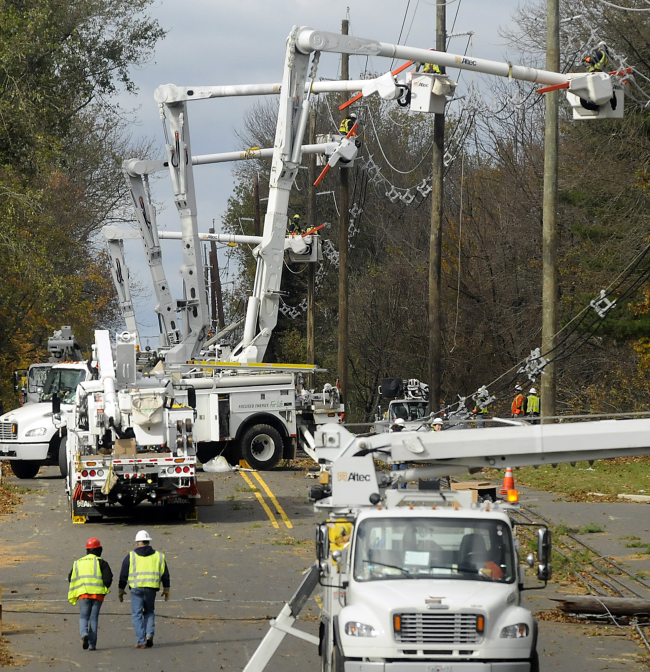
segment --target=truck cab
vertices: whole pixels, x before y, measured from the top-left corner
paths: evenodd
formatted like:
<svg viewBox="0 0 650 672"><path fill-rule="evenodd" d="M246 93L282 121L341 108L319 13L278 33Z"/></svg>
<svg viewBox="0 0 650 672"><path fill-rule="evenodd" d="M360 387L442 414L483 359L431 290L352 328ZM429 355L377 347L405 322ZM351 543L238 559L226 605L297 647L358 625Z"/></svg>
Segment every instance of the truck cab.
<svg viewBox="0 0 650 672"><path fill-rule="evenodd" d="M37 403L30 403L0 416L0 459L9 460L13 473L19 478L34 478L42 465L61 465L59 454L60 439L58 430L53 421L52 403L56 396L60 403L60 411L62 415L71 410L74 403L78 384L88 379L90 374L84 362L69 363L52 365L43 383L43 388ZM62 475L66 472L62 469Z"/></svg>
<svg viewBox="0 0 650 672"><path fill-rule="evenodd" d="M323 669L335 672L390 672L399 668L404 671L469 672L538 672L536 647L537 625L529 610L520 606L523 572L518 560L518 545L507 512L497 505L472 505L469 500L462 506L400 506L362 510L353 521L334 520L329 522L329 565L331 590L324 590L322 638L328 638L328 627L332 628L330 645L320 644L325 655Z"/></svg>
<svg viewBox="0 0 650 672"><path fill-rule="evenodd" d="M30 365L27 370L20 370L14 371L14 391L19 394L21 406L30 403L38 403L48 374L53 367L53 363L39 363Z"/></svg>

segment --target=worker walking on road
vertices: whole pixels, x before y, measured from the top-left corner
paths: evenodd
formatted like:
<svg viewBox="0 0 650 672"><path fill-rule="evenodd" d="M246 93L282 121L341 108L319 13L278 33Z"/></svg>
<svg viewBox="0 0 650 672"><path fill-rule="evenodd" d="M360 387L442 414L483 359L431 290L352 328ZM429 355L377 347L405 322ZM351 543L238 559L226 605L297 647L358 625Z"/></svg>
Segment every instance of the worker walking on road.
<svg viewBox="0 0 650 672"><path fill-rule="evenodd" d="M68 600L74 605L79 603L80 621L79 619L80 634L83 650L96 650L98 631L98 623L99 613L105 596L108 592L113 580L113 576L110 566L106 561L101 559L102 549L100 541L95 537L88 539L86 546L86 555L74 562L68 577L69 585Z"/></svg>
<svg viewBox="0 0 650 672"><path fill-rule="evenodd" d="M512 403L511 409L511 413L513 418L521 417L525 415L526 408L525 407L525 399L522 393L522 387L518 383L515 387L515 396Z"/></svg>
<svg viewBox="0 0 650 672"><path fill-rule="evenodd" d="M123 561L119 581L119 601L123 601L127 582L131 591L131 601L132 621L137 640L135 648L149 648L153 646L155 630L155 618L154 611L156 594L162 584L162 593L166 602L170 597L170 577L164 554L153 549L150 544L152 538L146 530L142 530L137 533L135 540L137 545L135 549L128 554Z"/></svg>

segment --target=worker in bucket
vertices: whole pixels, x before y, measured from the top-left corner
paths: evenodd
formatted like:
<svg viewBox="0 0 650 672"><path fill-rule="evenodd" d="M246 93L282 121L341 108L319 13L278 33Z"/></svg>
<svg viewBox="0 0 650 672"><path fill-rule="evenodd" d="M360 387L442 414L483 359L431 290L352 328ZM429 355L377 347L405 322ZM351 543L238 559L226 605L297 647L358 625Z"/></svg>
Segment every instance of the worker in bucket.
<svg viewBox="0 0 650 672"><path fill-rule="evenodd" d="M131 603L132 621L137 641L135 648L143 649L152 647L154 642L155 626L155 617L154 613L156 594L163 585L162 595L167 602L170 597L170 577L164 554L153 549L150 544L152 538L146 530L141 530L135 536L136 548L127 555L123 561L119 581L119 588L118 599L123 602L127 582L131 592Z"/></svg>
<svg viewBox="0 0 650 672"><path fill-rule="evenodd" d="M589 73L596 72L603 72L607 70L609 65L609 52L605 42L600 42L594 50L583 58L583 62L587 67Z"/></svg>
<svg viewBox="0 0 650 672"><path fill-rule="evenodd" d="M432 63L425 63L422 71L423 73L432 74L442 74L440 67L436 64Z"/></svg>
<svg viewBox="0 0 650 672"><path fill-rule="evenodd" d="M437 432L442 431L443 427L443 420L440 418L435 418L431 426L431 430Z"/></svg>
<svg viewBox="0 0 650 672"><path fill-rule="evenodd" d="M80 617L79 621L81 642L84 650L96 650L97 642L99 613L105 596L108 592L113 580L113 575L109 564L101 558L102 548L100 541L92 536L86 543L86 555L74 562L68 577L69 584L68 599L73 605L79 604Z"/></svg>
<svg viewBox="0 0 650 672"><path fill-rule="evenodd" d="M520 384L515 384L515 395L512 402L511 409L511 413L513 418L522 417L525 413L526 410L525 405L525 399L522 393L522 388Z"/></svg>
<svg viewBox="0 0 650 672"><path fill-rule="evenodd" d="M301 218L300 214L296 213L291 220L289 220L288 226L287 230L289 234L295 235L299 235L303 233L305 229L301 222Z"/></svg>
<svg viewBox="0 0 650 672"><path fill-rule="evenodd" d="M343 135L347 135L352 129L357 121L357 114L354 112L350 112L341 122L339 128L339 133ZM356 131L352 133L352 136L357 136Z"/></svg>

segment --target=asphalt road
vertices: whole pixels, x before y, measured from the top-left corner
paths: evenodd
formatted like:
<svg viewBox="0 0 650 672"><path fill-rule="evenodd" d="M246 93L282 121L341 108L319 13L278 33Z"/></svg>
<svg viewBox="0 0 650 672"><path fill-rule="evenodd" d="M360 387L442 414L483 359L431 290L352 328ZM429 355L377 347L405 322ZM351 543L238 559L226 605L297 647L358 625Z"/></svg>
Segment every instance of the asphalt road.
<svg viewBox="0 0 650 672"><path fill-rule="evenodd" d="M305 569L313 562L314 513L305 496L310 483L300 471L263 472L263 484L253 475L200 475L215 480L215 505L199 508L199 522L168 521L143 510L139 521L119 520L83 525L72 525L62 482L55 468L46 468L35 480L19 482L37 491L27 495L17 513L0 519L0 584L3 589L3 634L9 640L12 653L24 662L24 671L48 669L66 671L91 664L96 670L242 670L284 602L292 596ZM144 527L153 535L153 547L166 553L171 575L171 601L157 601L155 647L136 651L127 594L124 604L117 601L117 581L102 608L97 652L82 651L79 640L77 610L67 602L67 575L73 560L85 553L85 540L92 535L100 538L106 559L117 576L124 556L132 549L135 533ZM643 651L619 628L541 622L540 631L541 669L580 672L623 670L630 672L649 669L639 661ZM650 543L646 504L555 504L549 496L530 493L528 502L555 521L579 525L604 521L609 534L587 535L593 544L616 544L616 556L635 562L621 539L629 529ZM288 636L267 669L271 672L318 670L319 658L314 646ZM311 597L297 627L317 634L318 597ZM532 610L548 607L550 603L538 593L528 593ZM260 493L250 492L251 483Z"/></svg>

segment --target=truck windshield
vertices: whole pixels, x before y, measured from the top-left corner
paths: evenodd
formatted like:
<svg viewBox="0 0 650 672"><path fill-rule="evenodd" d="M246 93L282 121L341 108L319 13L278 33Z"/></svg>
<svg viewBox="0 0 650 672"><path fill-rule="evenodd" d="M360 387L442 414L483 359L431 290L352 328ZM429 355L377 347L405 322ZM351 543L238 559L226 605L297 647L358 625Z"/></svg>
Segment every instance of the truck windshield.
<svg viewBox="0 0 650 672"><path fill-rule="evenodd" d="M51 364L50 366L31 366L28 373L28 378L27 391L30 393L36 393L39 387L43 389L48 374L52 368Z"/></svg>
<svg viewBox="0 0 650 672"><path fill-rule="evenodd" d="M62 403L67 404L73 404L75 400L76 390L79 383L85 381L86 373L85 369L53 368L48 374L43 387L43 392L40 399L41 402L51 401L54 393L58 394Z"/></svg>
<svg viewBox="0 0 650 672"><path fill-rule="evenodd" d="M415 421L420 420L428 416L428 406L427 402L421 401L405 401L399 402L391 403L389 409L389 420L392 421L397 418L400 418L406 421Z"/></svg>
<svg viewBox="0 0 650 672"><path fill-rule="evenodd" d="M512 583L515 573L511 531L508 525L498 520L491 520L419 518L388 518L366 519L358 525L354 554L354 580L361 581L407 579L449 579L487 581Z"/></svg>

